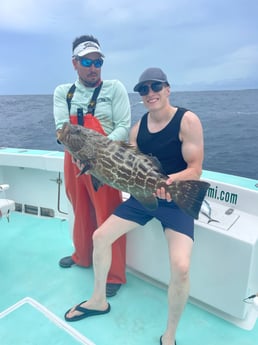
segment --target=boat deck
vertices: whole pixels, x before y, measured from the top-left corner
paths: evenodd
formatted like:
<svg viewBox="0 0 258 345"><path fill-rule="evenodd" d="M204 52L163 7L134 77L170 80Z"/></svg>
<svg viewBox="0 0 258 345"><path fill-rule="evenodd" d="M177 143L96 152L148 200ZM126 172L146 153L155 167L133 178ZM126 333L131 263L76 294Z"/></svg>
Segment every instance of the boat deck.
<svg viewBox="0 0 258 345"><path fill-rule="evenodd" d="M0 310L0 345L44 345L71 345L75 344L102 345L159 345L159 336L163 333L166 322L166 311L167 305L165 288L141 279L130 272L127 272L127 284L121 288L118 295L109 300L112 309L109 314L82 320L74 323L65 322L63 316L67 309L84 300L91 294L93 283L93 270L75 266L69 269L63 269L59 267L58 262L61 257L71 254L73 249L68 227L67 221L51 218L44 218L12 212L9 224L6 218L0 219L1 287ZM181 320L177 334L177 345L257 345L258 333L258 324L250 331L243 330L203 310L188 302Z"/></svg>

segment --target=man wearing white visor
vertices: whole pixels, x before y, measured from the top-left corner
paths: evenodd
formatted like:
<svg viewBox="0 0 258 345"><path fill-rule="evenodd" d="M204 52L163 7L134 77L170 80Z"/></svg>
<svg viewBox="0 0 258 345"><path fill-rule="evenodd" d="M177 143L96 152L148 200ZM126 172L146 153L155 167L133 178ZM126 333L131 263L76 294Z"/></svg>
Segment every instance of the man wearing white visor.
<svg viewBox="0 0 258 345"><path fill-rule="evenodd" d="M97 39L89 34L74 39L73 46L72 62L78 77L74 84L70 83L57 86L54 92L54 117L57 131L61 128L64 122L69 122L93 129L108 137L112 140L124 141L128 139L128 135L131 124L130 104L127 91L121 82L117 80L101 80L101 69L104 61L104 57ZM96 191L92 183L91 176L85 174L77 178L79 170L69 153L65 151L64 167L65 183L67 196L73 206L74 216L73 235L74 253L61 259L58 264L65 269L76 264L85 267L92 266L92 254L93 248L92 237L93 233L110 215L122 201L121 192L106 185L102 186ZM106 297L111 297L115 295L122 284L126 283L125 270L125 235L112 245L112 263L109 273L106 286Z"/></svg>

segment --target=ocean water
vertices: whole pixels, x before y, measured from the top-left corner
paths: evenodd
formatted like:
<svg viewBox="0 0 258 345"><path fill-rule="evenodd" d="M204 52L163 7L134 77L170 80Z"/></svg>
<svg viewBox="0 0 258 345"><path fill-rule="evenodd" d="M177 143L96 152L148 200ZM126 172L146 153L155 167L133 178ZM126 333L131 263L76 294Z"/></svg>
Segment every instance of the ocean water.
<svg viewBox="0 0 258 345"><path fill-rule="evenodd" d="M222 91L177 92L171 93L171 101L173 105L187 108L199 115L203 126L205 142L205 156L203 168L209 170L241 176L258 180L258 109L257 105L258 95L258 89L250 90ZM53 115L53 104L52 95L19 95L11 96L0 96L0 147L7 147L41 149L63 151L63 147L56 143ZM138 94L129 94L132 112L132 125L144 114L145 109Z"/></svg>

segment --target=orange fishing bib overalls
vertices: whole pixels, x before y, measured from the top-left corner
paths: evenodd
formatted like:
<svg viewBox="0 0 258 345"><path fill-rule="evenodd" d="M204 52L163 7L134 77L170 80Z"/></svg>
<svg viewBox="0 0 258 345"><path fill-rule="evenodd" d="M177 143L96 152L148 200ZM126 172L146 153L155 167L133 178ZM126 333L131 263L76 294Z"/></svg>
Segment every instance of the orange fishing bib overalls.
<svg viewBox="0 0 258 345"><path fill-rule="evenodd" d="M109 186L105 185L95 191L91 180L91 176L84 174L78 177L79 171L78 167L72 162L72 158L69 152L65 151L64 164L64 170L65 184L67 196L73 207L74 215L73 240L75 251L72 256L76 264L87 267L92 265L92 259L93 245L92 236L94 231L112 214L114 210L122 201L122 197L121 192ZM125 272L126 256L126 238L125 234L112 244L112 264L108 275L107 282L110 283L122 284L126 282ZM80 124L88 128L95 130L104 135L106 135L99 121L93 116L94 110L90 115L88 110L88 114L84 115L79 108L76 115L70 115L70 122L73 124Z"/></svg>

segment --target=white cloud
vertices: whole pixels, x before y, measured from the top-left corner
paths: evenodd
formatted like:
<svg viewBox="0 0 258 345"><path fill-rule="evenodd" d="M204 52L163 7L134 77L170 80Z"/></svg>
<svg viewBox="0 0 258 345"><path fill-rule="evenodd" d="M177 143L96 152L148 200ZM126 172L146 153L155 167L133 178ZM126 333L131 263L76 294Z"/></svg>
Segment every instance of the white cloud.
<svg viewBox="0 0 258 345"><path fill-rule="evenodd" d="M190 80L197 83L203 82L204 83L223 81L229 80L240 79L253 78L253 76L257 76L258 64L258 45L250 45L241 47L225 56L216 57L213 61L209 61L209 65L204 67L193 69L187 72L181 80L181 82L186 83Z"/></svg>
<svg viewBox="0 0 258 345"><path fill-rule="evenodd" d="M169 21L172 26L187 20L191 21L205 14L205 10L199 12L197 2L202 3L204 0L196 0L194 4L188 0L160 0L157 2L151 2L148 0L135 1L129 0L110 0L108 1L84 0L10 0L2 0L0 3L0 28L12 30L49 32L54 29L58 31L67 31L68 26L72 30L88 26L96 28L104 28L109 29L110 25L114 26L121 25L125 26L130 25L133 33L139 23L158 29L160 26L167 25Z"/></svg>
<svg viewBox="0 0 258 345"><path fill-rule="evenodd" d="M246 78L258 80L258 55L257 51L258 31L256 14L258 9L258 0L227 0L160 0L155 2L148 0L33 0L1 0L0 5L0 43L4 48L0 57L1 74L13 88L13 80L23 80L25 74L34 77L32 70L35 71L35 84L40 86L37 76L39 59L43 56L42 63L50 67L48 75L40 74L40 81L46 85L59 83L61 73L64 80L71 78L69 67L72 41L77 37L84 34L92 34L98 38L106 56L103 74L108 78L118 77L131 88L142 71L148 66L160 66L165 70L173 83L183 85L207 83L211 85L225 80ZM15 58L18 50L19 59ZM58 74L57 70L63 71Z"/></svg>
<svg viewBox="0 0 258 345"><path fill-rule="evenodd" d="M15 31L29 31L38 30L40 31L48 29L52 24L54 20L54 12L58 13L58 7L62 6L62 0L56 0L55 1L47 0L44 1L40 0L36 1L32 0L3 0L0 4L0 27L4 29Z"/></svg>

